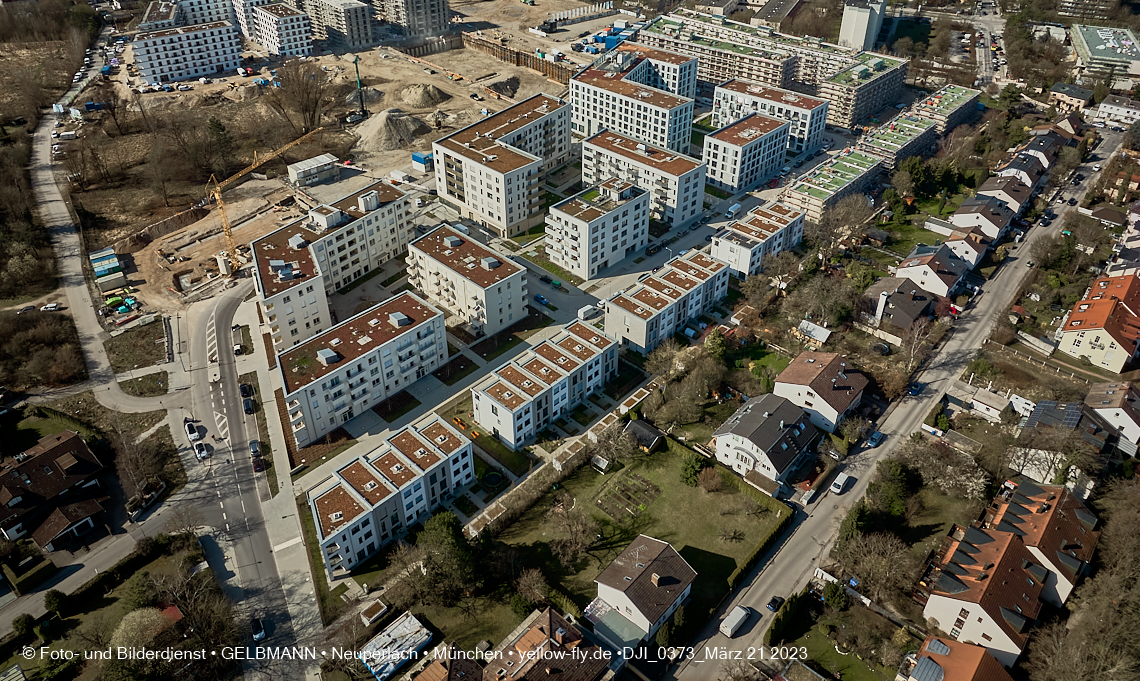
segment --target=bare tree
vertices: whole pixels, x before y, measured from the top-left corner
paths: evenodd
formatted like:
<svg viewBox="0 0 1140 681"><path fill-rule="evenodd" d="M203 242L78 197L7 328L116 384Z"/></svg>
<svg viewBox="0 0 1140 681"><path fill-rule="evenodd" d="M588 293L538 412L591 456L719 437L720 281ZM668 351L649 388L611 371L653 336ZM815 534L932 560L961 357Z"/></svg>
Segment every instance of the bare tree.
<svg viewBox="0 0 1140 681"><path fill-rule="evenodd" d="M651 375L662 375L668 380L676 369L676 361L680 348L675 340L671 338L666 338L646 357L645 368Z"/></svg>
<svg viewBox="0 0 1140 681"><path fill-rule="evenodd" d="M389 571L393 576L393 587L386 590L386 598L390 598L394 607L405 608L424 603L429 595L430 585L425 578L426 572L424 565L424 552L420 547L400 541L392 551L389 558ZM379 585L369 585L375 588Z"/></svg>
<svg viewBox="0 0 1140 681"><path fill-rule="evenodd" d="M921 317L912 323L910 327L902 334L900 349L906 361L906 374L912 372L924 358L930 346L929 340L934 330L934 325L928 317Z"/></svg>
<svg viewBox="0 0 1140 681"><path fill-rule="evenodd" d="M326 108L331 104L333 87L328 76L316 62L290 60L277 70L277 78L282 86L269 89L265 99L271 109L281 117L298 135L306 133L319 126Z"/></svg>
<svg viewBox="0 0 1140 681"><path fill-rule="evenodd" d="M857 533L835 547L836 556L850 572L860 580L862 591L873 600L880 602L912 584L916 566L906 543L892 533L879 533L867 534Z"/></svg>
<svg viewBox="0 0 1140 681"><path fill-rule="evenodd" d="M184 534L192 536L197 536L198 531L204 526L205 522L203 517L196 507L186 504L181 504L170 515L166 526L172 534Z"/></svg>
<svg viewBox="0 0 1140 681"><path fill-rule="evenodd" d="M891 184L897 193L902 197L912 196L914 191L914 183L911 174L907 170L899 169L891 175Z"/></svg>
<svg viewBox="0 0 1140 681"><path fill-rule="evenodd" d="M715 468L710 466L702 470L697 477L698 485L708 493L715 493L721 489L723 482L719 472Z"/></svg>
<svg viewBox="0 0 1140 681"><path fill-rule="evenodd" d="M567 567L575 565L589 547L595 540L598 530L598 523L585 509L577 506L569 507L564 502L551 508L547 516L551 525L563 535L551 543L552 551L562 564Z"/></svg>
<svg viewBox="0 0 1140 681"><path fill-rule="evenodd" d="M871 427L871 422L867 419L861 416L854 414L849 414L843 419L839 425L839 430L846 442L852 443L864 436Z"/></svg>
<svg viewBox="0 0 1140 681"><path fill-rule="evenodd" d="M949 495L961 497L972 500L980 500L985 497L988 489L989 477L974 460L971 456L949 447L935 446L924 440L911 440L904 445L896 456L899 460L919 473L925 485L936 487Z"/></svg>
<svg viewBox="0 0 1140 681"><path fill-rule="evenodd" d="M827 263L838 251L840 242L851 234L874 213L873 208L867 205L867 199L861 194L852 194L840 200L829 210L825 212L819 222L809 222L805 224L804 236L817 250L822 261Z"/></svg>
<svg viewBox="0 0 1140 681"><path fill-rule="evenodd" d="M532 568L524 571L516 581L515 584L518 593L532 603L537 604L545 603L549 597L550 589L541 570Z"/></svg>
<svg viewBox="0 0 1140 681"><path fill-rule="evenodd" d="M789 323L796 324L805 319L809 319L820 325L829 325L833 323L853 308L858 297L848 278L822 274L813 278L788 295L782 306L782 313Z"/></svg>
<svg viewBox="0 0 1140 681"><path fill-rule="evenodd" d="M777 289L783 293L792 281L797 277L801 270L801 258L791 251L784 250L774 254L765 254L762 258L762 272L773 281ZM749 277L745 282L745 286L754 279L760 279L756 277Z"/></svg>
<svg viewBox="0 0 1140 681"><path fill-rule="evenodd" d="M633 436L624 430L624 423L619 421L606 428L598 437L598 441L590 447L609 460L627 462L638 457L644 453L637 441Z"/></svg>
<svg viewBox="0 0 1140 681"><path fill-rule="evenodd" d="M761 678L759 673L755 667L745 660L741 659L734 659L722 663L720 667L718 679L721 681L757 681Z"/></svg>
<svg viewBox="0 0 1140 681"><path fill-rule="evenodd" d="M95 96L98 101L102 103L103 109L111 118L119 135L123 135L123 125L126 121L126 100L120 95L118 90L112 85L108 83L104 83L95 91Z"/></svg>

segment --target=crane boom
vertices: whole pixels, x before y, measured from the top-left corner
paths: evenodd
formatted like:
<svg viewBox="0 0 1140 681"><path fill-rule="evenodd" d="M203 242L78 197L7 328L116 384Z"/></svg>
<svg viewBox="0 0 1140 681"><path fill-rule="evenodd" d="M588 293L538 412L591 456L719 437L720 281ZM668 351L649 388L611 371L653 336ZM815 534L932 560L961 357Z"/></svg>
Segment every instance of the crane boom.
<svg viewBox="0 0 1140 681"><path fill-rule="evenodd" d="M237 246L232 233L232 227L226 214L221 194L228 187L238 180L289 149L298 145L310 137L322 131L325 127L318 127L310 132L271 152L260 158L255 157L254 163L219 183L212 175L210 179L214 184L214 188L210 191L219 209L221 217L228 256L233 272L237 271L241 265L237 255Z"/></svg>

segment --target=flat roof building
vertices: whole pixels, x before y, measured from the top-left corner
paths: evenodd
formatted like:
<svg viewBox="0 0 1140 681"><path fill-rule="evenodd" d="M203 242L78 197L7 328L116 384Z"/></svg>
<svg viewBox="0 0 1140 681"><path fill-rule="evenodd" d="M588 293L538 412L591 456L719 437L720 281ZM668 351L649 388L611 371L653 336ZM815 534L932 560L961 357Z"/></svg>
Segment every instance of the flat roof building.
<svg viewBox="0 0 1140 681"><path fill-rule="evenodd" d="M491 434L512 449L517 449L533 439L541 431L599 389L617 373L617 343L596 329L576 321L559 330L553 338L544 341L504 364L471 388L474 417L483 432Z"/></svg>
<svg viewBox="0 0 1140 681"><path fill-rule="evenodd" d="M1140 103L1125 97L1114 95L1108 95L1099 105L1098 119L1122 123L1126 125L1131 125L1140 119Z"/></svg>
<svg viewBox="0 0 1140 681"><path fill-rule="evenodd" d="M882 25L886 7L886 0L845 0L841 24L839 41L840 45L869 50L873 49Z"/></svg>
<svg viewBox="0 0 1140 681"><path fill-rule="evenodd" d="M817 95L832 102L829 108L829 121L832 125L850 129L870 118L884 107L893 106L896 102L906 75L907 61L876 53L864 52L856 57L856 62L820 82Z"/></svg>
<svg viewBox="0 0 1140 681"><path fill-rule="evenodd" d="M149 3L146 7L137 28L138 32L149 32L177 27L181 22L178 12L178 5L176 1L168 2L156 0Z"/></svg>
<svg viewBox="0 0 1140 681"><path fill-rule="evenodd" d="M229 21L213 22L138 33L132 41L133 53L143 81L147 83L164 83L232 73L240 63L241 43L239 33Z"/></svg>
<svg viewBox="0 0 1140 681"><path fill-rule="evenodd" d="M1121 0L1059 0L1058 15L1072 17L1082 21L1089 20L1102 20L1107 21L1116 19L1121 5Z"/></svg>
<svg viewBox="0 0 1140 681"><path fill-rule="evenodd" d="M703 157L707 165L707 183L731 194L750 190L777 174L784 162L789 128L789 122L757 114L752 114L705 136Z"/></svg>
<svg viewBox="0 0 1140 681"><path fill-rule="evenodd" d="M579 73L570 82L570 98L573 108L572 130L576 136L590 137L603 130L611 130L649 144L679 152L685 151L689 147L697 82L697 58L626 42L609 52Z"/></svg>
<svg viewBox="0 0 1140 681"><path fill-rule="evenodd" d="M309 16L282 2L276 2L268 5L255 7L252 12L254 31L254 41L264 46L270 54L289 57L312 56L313 50L312 31Z"/></svg>
<svg viewBox="0 0 1140 681"><path fill-rule="evenodd" d="M713 258L727 264L733 274L741 278L758 274L763 271L763 258L796 247L803 239L804 213L780 203L774 203L769 205L756 207L741 219L731 223L713 236L711 254Z"/></svg>
<svg viewBox="0 0 1140 681"><path fill-rule="evenodd" d="M936 148L938 136L936 122L928 118L904 112L882 126L867 133L860 137L856 148L860 151L874 157L881 159L886 170L893 170L904 160L912 156L926 156L932 154Z"/></svg>
<svg viewBox="0 0 1140 681"><path fill-rule="evenodd" d="M796 154L813 152L820 147L828 113L828 102L792 91L751 82L740 79L731 79L715 87L713 101L713 125L724 126L752 114L758 114L787 121L789 125L787 144L787 152Z"/></svg>
<svg viewBox="0 0 1140 681"><path fill-rule="evenodd" d="M500 237L509 238L543 222L544 215L541 203L541 184L544 174L570 158L570 105L562 100L543 94L538 94L433 142L436 184L441 200L457 209L461 215L495 231Z"/></svg>
<svg viewBox="0 0 1140 681"><path fill-rule="evenodd" d="M233 20L235 25L246 38L253 39L254 35L254 29L253 10L255 7L262 6L269 4L273 0L232 0Z"/></svg>
<svg viewBox="0 0 1140 681"><path fill-rule="evenodd" d="M644 187L650 196L650 218L677 227L685 226L697 219L702 211L706 169L706 165L695 158L640 142L612 131L603 131L583 141L582 148L582 180L587 185L597 184L609 178L617 178Z"/></svg>
<svg viewBox="0 0 1140 681"><path fill-rule="evenodd" d="M405 36L415 37L428 36L436 37L451 30L451 16L447 0L383 0L384 15L387 22L400 28Z"/></svg>
<svg viewBox="0 0 1140 681"><path fill-rule="evenodd" d="M728 293L729 268L725 263L712 258L700 251L692 251L667 262L660 270L606 301L605 329L607 335L617 339L625 347L646 355L659 345L663 340L684 329L685 324L700 315Z"/></svg>
<svg viewBox="0 0 1140 681"><path fill-rule="evenodd" d="M305 5L312 21L314 39L328 40L330 45L338 49L353 50L370 47L376 42L373 31L374 27L372 6L356 0L308 0Z"/></svg>
<svg viewBox="0 0 1140 681"><path fill-rule="evenodd" d="M1118 78L1123 78L1140 76L1140 43L1131 30L1127 29L1074 24L1070 28L1070 37L1078 58L1078 66L1083 69L1083 75L1093 77L1106 76L1111 72Z"/></svg>
<svg viewBox="0 0 1140 681"><path fill-rule="evenodd" d="M849 194L863 191L883 169L881 159L854 150L836 156L827 162L816 167L799 178L783 196L783 201L788 205L804 212L808 222L820 222L824 211L832 207L841 199Z"/></svg>
<svg viewBox="0 0 1140 681"><path fill-rule="evenodd" d="M527 294L525 269L466 235L443 224L412 242L409 248L408 264L409 282L431 302L455 315L474 337L494 334L527 317Z"/></svg>
<svg viewBox="0 0 1140 681"><path fill-rule="evenodd" d="M298 448L307 446L351 419L403 390L446 363L448 354L443 313L411 292L405 292L336 325L303 343L278 354L278 367L290 429Z"/></svg>
<svg viewBox="0 0 1140 681"><path fill-rule="evenodd" d="M599 272L619 263L646 246L648 240L649 194L644 190L618 178L611 178L595 186L590 187L572 197L552 206L546 219L546 253L554 264L585 280L595 277Z"/></svg>
<svg viewBox="0 0 1140 681"><path fill-rule="evenodd" d="M977 115L980 91L951 84L913 103L911 111L915 113L935 121L937 134L944 135L962 123Z"/></svg>

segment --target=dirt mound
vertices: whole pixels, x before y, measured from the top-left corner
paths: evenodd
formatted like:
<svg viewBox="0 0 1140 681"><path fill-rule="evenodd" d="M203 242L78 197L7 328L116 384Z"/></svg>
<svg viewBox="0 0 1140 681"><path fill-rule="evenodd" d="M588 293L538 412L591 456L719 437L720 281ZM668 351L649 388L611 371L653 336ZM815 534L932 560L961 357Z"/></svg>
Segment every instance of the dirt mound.
<svg viewBox="0 0 1140 681"><path fill-rule="evenodd" d="M488 87L499 94L513 99L519 90L520 84L518 77L512 76L504 80L495 82Z"/></svg>
<svg viewBox="0 0 1140 681"><path fill-rule="evenodd" d="M372 87L363 87L362 90L365 102L369 103L377 102L384 98L384 92ZM359 95L355 89L345 96L345 103L349 105L359 104Z"/></svg>
<svg viewBox="0 0 1140 681"><path fill-rule="evenodd" d="M233 88L228 92L224 93L224 97L236 102L242 102L254 99L261 95L262 91L260 87L252 86Z"/></svg>
<svg viewBox="0 0 1140 681"><path fill-rule="evenodd" d="M444 92L433 85L417 83L409 86L401 92L401 99L410 106L417 108L429 108L434 107L450 99L452 96Z"/></svg>
<svg viewBox="0 0 1140 681"><path fill-rule="evenodd" d="M368 118L358 129L361 140L361 145L365 151L389 151L402 148L413 144L416 137L430 132L430 128L420 120L397 109L388 109Z"/></svg>

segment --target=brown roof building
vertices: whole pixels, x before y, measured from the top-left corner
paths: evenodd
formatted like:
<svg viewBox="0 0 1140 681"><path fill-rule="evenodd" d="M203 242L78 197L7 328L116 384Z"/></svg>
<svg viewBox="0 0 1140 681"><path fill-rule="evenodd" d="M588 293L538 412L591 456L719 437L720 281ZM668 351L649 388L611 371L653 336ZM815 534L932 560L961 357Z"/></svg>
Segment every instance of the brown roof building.
<svg viewBox="0 0 1140 681"><path fill-rule="evenodd" d="M490 661L481 673L484 681L518 680L535 681L600 681L614 676L608 665L610 659L599 645L584 636L579 629L548 607L544 610L534 612L495 649L499 657Z"/></svg>
<svg viewBox="0 0 1140 681"><path fill-rule="evenodd" d="M829 432L833 432L844 417L861 404L862 392L869 382L862 373L847 365L846 358L836 353L802 352L777 376L773 392L801 407L808 413L813 424Z"/></svg>
<svg viewBox="0 0 1140 681"><path fill-rule="evenodd" d="M936 638L928 635L919 651L908 655L899 670L895 681L1012 681L1012 677L998 661L981 646L963 643L947 638Z"/></svg>
<svg viewBox="0 0 1140 681"><path fill-rule="evenodd" d="M434 659L422 672L415 676L416 681L475 681L481 678L484 672L482 667L454 644L447 644L444 651L433 653Z"/></svg>
<svg viewBox="0 0 1140 681"><path fill-rule="evenodd" d="M105 500L96 477L102 470L102 464L77 432L67 430L41 438L35 446L17 455L0 470L0 532L11 541L30 535L39 547L51 552L53 540L68 532L76 535L95 525L92 518L103 510L99 500Z"/></svg>

